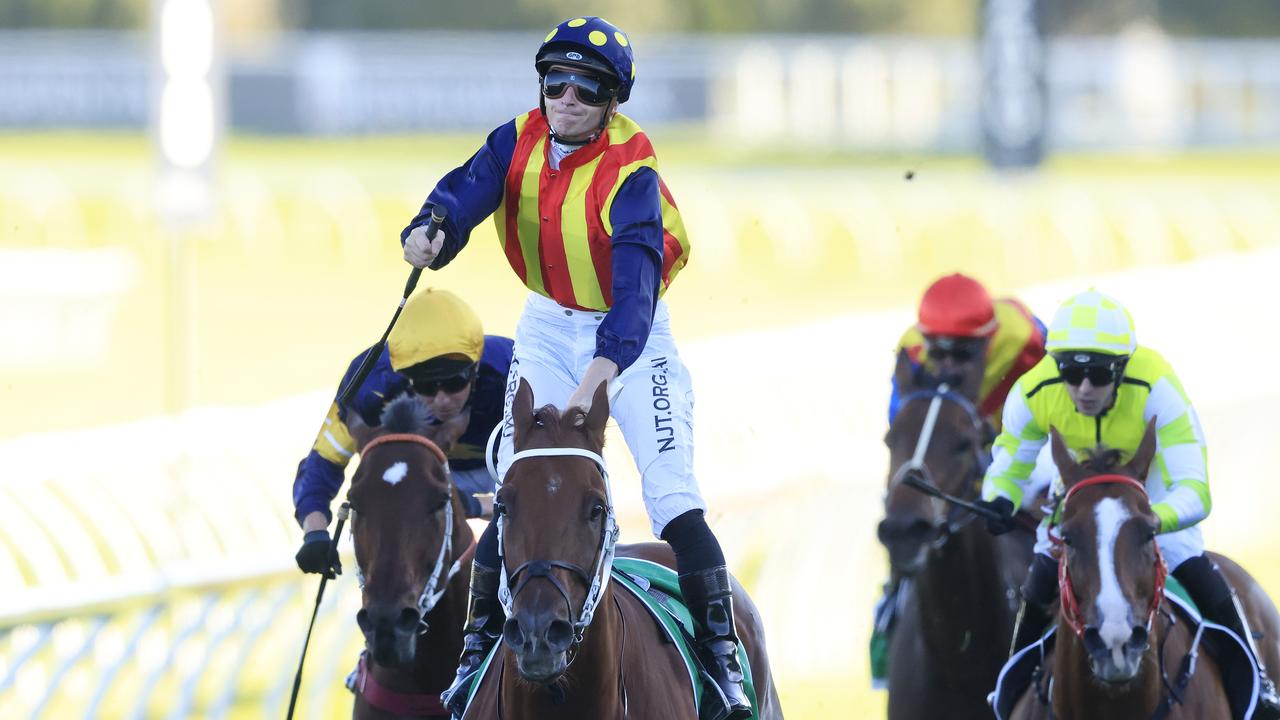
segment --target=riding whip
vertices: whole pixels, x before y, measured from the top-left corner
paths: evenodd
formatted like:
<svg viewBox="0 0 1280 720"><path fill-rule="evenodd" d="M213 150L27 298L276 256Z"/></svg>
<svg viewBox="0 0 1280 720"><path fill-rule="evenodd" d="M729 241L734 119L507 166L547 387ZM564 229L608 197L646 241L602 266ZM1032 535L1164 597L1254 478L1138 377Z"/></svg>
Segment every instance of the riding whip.
<svg viewBox="0 0 1280 720"><path fill-rule="evenodd" d="M369 349L357 371L345 388L340 393L338 402L340 407L348 405L371 371L386 345L389 335L416 285L423 269L415 267L411 272L407 281L402 298L386 330L379 341ZM447 216L447 209L439 204L431 209L431 218L426 227L426 236L429 240L437 232Z"/></svg>
<svg viewBox="0 0 1280 720"><path fill-rule="evenodd" d="M325 573L321 577L313 611L304 642L297 672L293 685L287 716L288 720L292 720L303 674L303 667L311 636L321 603L329 574ZM346 520L350 511L350 504L344 501L337 514L338 518L331 544L332 551L335 552Z"/></svg>

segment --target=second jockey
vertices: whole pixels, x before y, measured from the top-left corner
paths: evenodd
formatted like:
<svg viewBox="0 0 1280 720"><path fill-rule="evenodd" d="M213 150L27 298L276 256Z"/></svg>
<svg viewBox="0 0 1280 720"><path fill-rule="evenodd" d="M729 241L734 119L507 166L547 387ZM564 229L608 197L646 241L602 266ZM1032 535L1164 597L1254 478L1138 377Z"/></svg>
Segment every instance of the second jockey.
<svg viewBox="0 0 1280 720"><path fill-rule="evenodd" d="M1009 389L1019 377L1044 357L1045 330L1043 325L1022 302L1013 298L994 299L980 282L963 274L955 273L940 278L927 288L919 305L916 324L906 329L897 348L906 352L915 372L946 380L954 387L972 386L981 388L977 397L970 398L994 430L999 428L999 415ZM873 685L881 687L887 678L890 641L901 582L899 577L890 577L876 606L871 644L871 665ZM901 407L903 394L895 379L889 404L889 420L891 424Z"/></svg>
<svg viewBox="0 0 1280 720"><path fill-rule="evenodd" d="M379 425L382 408L401 394L413 393L427 406L435 422L466 421L466 429L449 451L450 472L471 517L487 515L491 499L475 497L494 492L483 454L490 433L501 420L507 374L511 363L513 340L484 334L478 316L460 297L448 291L427 289L411 296L372 370L347 406L339 406L336 396L308 455L300 462L292 491L296 517L306 534L295 560L304 572L334 574L341 569L327 529L331 516L330 505L343 484L345 468L358 449L349 429L354 415L369 428ZM353 359L340 385L340 391L348 385L369 350Z"/></svg>
<svg viewBox="0 0 1280 720"><path fill-rule="evenodd" d="M1013 386L1004 405L1003 429L994 446L994 457L983 483L981 504L1004 515L1005 521L987 520L988 529L997 534L1008 531L1027 486L1029 473L1054 427L1074 454L1102 445L1121 451L1125 460L1131 457L1144 437L1148 422L1154 418L1158 451L1144 484L1161 527L1156 541L1171 573L1189 592L1206 619L1234 630L1254 655L1259 668L1263 666L1235 595L1216 565L1205 554L1199 523L1208 516L1212 504L1208 485L1205 437L1190 399L1169 363L1154 350L1138 344L1130 312L1113 298L1092 290L1075 295L1058 309L1049 328L1047 347L1049 354ZM1058 596L1059 562L1052 554L1052 514L1039 525L1033 562L1022 590L1023 604L1013 642L1014 651L1037 640L1053 616L1050 608ZM1275 688L1262 668L1256 718L1280 718ZM1224 667L1224 677L1248 672L1244 667Z"/></svg>

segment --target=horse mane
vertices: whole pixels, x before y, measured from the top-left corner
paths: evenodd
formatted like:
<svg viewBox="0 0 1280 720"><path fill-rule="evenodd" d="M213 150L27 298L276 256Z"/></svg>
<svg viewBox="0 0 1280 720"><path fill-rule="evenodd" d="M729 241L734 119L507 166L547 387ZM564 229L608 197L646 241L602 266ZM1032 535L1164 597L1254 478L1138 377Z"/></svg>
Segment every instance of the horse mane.
<svg viewBox="0 0 1280 720"><path fill-rule="evenodd" d="M387 404L381 415L380 424L386 433L406 433L426 435L431 423L431 415L429 409L415 397L408 394L402 394Z"/></svg>
<svg viewBox="0 0 1280 720"><path fill-rule="evenodd" d="M1086 450L1086 458L1080 463L1081 467L1092 472L1101 474L1113 471L1121 466L1122 454L1120 450L1101 445Z"/></svg>

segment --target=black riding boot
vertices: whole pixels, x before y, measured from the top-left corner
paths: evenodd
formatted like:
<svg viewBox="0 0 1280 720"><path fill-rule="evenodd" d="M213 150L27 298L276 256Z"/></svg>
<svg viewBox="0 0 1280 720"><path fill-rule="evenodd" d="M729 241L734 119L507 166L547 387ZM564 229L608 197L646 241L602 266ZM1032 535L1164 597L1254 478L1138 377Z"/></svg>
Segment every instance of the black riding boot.
<svg viewBox="0 0 1280 720"><path fill-rule="evenodd" d="M1186 588L1200 608L1205 619L1230 629L1240 637L1258 666L1258 702L1252 717L1256 720L1280 720L1280 701L1274 684L1268 675L1262 658L1258 652L1246 618L1233 591L1215 564L1203 554L1186 560L1174 570L1174 575ZM1223 668L1224 682L1231 683L1235 678L1246 677L1239 668L1227 666ZM1235 653L1218 652L1216 657L1225 665Z"/></svg>
<svg viewBox="0 0 1280 720"><path fill-rule="evenodd" d="M471 681L501 635L505 614L497 598L499 571L473 562L470 584L470 595L467 619L464 628L464 646L454 682L441 696L453 717L460 717L465 709Z"/></svg>
<svg viewBox="0 0 1280 720"><path fill-rule="evenodd" d="M727 569L722 565L711 569L680 575L679 582L683 596L695 622L695 638L708 669L722 698L719 708L703 716L707 720L743 720L751 716L752 708L743 686L744 675L738 658L738 642L733 617L732 590Z"/></svg>
<svg viewBox="0 0 1280 720"><path fill-rule="evenodd" d="M1053 617L1050 609L1057 595L1057 561L1048 556L1037 553L1034 557L1021 590L1022 602L1016 621L1009 653L1011 657L1020 650L1039 640L1046 630Z"/></svg>

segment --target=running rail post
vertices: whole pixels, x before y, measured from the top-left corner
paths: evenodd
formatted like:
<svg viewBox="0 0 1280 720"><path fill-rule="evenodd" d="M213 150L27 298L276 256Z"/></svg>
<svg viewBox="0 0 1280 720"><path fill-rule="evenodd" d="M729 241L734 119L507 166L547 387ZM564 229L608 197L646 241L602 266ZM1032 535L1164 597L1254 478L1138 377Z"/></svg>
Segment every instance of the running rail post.
<svg viewBox="0 0 1280 720"><path fill-rule="evenodd" d="M320 581L315 601L315 605L304 641L297 672L293 685L287 715L287 720L292 720L294 713L303 673L303 668L309 643L329 576L328 574L323 574ZM332 549L336 552L344 524L350 512L350 504L344 501L338 512L338 520L332 540Z"/></svg>
<svg viewBox="0 0 1280 720"><path fill-rule="evenodd" d="M420 277L422 269L415 267L411 272L407 281L402 298L386 330L379 341L369 349L357 371L345 388L340 393L338 403L340 407L348 405L373 368L386 345L389 335L392 330ZM426 227L426 234L429 239L437 232L447 216L447 210L443 206L437 205L432 208L431 218Z"/></svg>

